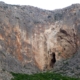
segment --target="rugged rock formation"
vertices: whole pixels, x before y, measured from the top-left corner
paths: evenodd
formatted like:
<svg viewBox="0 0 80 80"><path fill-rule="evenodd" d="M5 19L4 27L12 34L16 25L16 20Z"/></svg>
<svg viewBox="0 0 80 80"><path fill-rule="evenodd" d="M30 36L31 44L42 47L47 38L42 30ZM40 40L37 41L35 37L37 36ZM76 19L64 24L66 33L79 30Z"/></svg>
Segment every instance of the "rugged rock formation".
<svg viewBox="0 0 80 80"><path fill-rule="evenodd" d="M52 69L57 61L59 61L67 59L73 56L77 51L79 47L80 43L79 44L80 38L80 18L79 20L80 14L80 5L78 4L73 5L70 7L65 8L61 10L49 11L43 10L29 6L7 5L9 4L1 3L0 4L0 61L1 65L0 66L4 69L8 71L19 72L28 73L37 72L40 70L48 70Z"/></svg>

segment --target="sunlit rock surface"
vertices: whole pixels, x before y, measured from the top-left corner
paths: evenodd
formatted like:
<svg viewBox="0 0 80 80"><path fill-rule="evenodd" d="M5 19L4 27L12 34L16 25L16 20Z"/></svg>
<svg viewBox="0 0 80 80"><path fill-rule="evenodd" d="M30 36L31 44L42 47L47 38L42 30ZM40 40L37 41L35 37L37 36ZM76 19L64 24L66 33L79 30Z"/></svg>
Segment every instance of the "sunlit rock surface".
<svg viewBox="0 0 80 80"><path fill-rule="evenodd" d="M39 71L50 70L53 68L54 68L56 62L58 61L65 60L72 57L77 51L80 45L80 6L79 4L76 4L66 8L59 10L52 11L42 10L34 7L28 6L10 5L4 3L0 3L0 61L2 69L4 69L8 71L24 73L28 73L29 74L39 72Z"/></svg>

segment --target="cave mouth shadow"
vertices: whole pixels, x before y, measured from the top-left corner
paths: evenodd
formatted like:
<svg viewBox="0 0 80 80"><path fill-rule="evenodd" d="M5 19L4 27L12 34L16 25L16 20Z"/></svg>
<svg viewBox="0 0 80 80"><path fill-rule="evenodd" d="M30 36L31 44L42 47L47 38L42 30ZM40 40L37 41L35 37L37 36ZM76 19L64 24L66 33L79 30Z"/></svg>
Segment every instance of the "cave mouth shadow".
<svg viewBox="0 0 80 80"><path fill-rule="evenodd" d="M50 66L52 69L56 61L55 52L52 52L51 57Z"/></svg>

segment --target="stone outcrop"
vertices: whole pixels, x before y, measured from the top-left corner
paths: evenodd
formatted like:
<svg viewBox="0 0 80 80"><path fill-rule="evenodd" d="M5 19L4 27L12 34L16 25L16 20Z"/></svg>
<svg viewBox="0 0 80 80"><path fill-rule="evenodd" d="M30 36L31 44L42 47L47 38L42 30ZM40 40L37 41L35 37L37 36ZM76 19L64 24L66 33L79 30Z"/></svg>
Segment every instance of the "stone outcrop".
<svg viewBox="0 0 80 80"><path fill-rule="evenodd" d="M2 68L8 71L27 73L29 73L28 74L37 72L40 70L48 70L52 69L57 61L59 61L67 59L73 56L77 51L80 45L79 40L80 42L80 29L79 31L80 25L80 19L79 21L80 14L79 16L80 10L80 5L78 4L73 5L70 7L65 8L62 10L49 11L43 10L29 6L7 5L9 4L2 3L0 5L0 61Z"/></svg>

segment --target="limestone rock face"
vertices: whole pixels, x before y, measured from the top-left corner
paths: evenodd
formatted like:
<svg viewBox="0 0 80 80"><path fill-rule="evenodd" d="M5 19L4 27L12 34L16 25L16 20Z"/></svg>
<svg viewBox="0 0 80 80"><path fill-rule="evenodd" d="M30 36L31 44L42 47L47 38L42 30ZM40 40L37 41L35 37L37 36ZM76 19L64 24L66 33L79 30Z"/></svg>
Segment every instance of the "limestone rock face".
<svg viewBox="0 0 80 80"><path fill-rule="evenodd" d="M80 38L80 29L79 31L80 25L80 19L79 21L80 14L79 16L80 5L73 5L70 7L62 9L64 10L49 11L43 10L36 8L28 6L24 6L10 5L4 3L1 5L0 3L0 61L2 68L8 71L19 72L31 74L30 73L38 72L40 70L48 70L52 69L57 61L64 60L69 58L73 56L77 51L79 47L80 43L79 44Z"/></svg>

